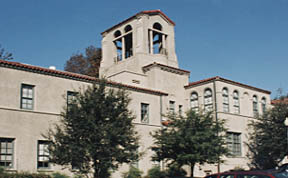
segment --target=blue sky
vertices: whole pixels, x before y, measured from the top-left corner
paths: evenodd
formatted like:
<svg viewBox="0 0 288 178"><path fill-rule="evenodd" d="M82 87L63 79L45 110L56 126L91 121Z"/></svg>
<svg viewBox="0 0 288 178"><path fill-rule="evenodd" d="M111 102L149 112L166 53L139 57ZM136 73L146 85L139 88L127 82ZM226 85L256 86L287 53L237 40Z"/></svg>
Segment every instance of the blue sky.
<svg viewBox="0 0 288 178"><path fill-rule="evenodd" d="M215 76L219 76L264 89L272 91L272 97L276 96L277 89L281 87L286 94L288 90L288 0L144 0L140 1L134 0L109 0L103 1L89 0L1 0L0 20L0 43L5 50L13 53L14 61L45 67L53 66L62 71L65 63L71 55L81 52L90 44L101 48L101 32L129 17L143 10L159 9L176 23L175 29L176 49L180 68L191 71L190 81L195 81Z"/></svg>

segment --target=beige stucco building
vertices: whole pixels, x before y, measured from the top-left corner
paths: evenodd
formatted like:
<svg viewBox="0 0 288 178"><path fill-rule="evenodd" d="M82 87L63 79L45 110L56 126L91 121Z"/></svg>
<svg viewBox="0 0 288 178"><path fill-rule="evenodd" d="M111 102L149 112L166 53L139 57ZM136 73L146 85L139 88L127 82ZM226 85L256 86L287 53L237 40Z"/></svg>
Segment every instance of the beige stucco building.
<svg viewBox="0 0 288 178"><path fill-rule="evenodd" d="M197 110L214 110L216 118L225 119L229 137L227 138L228 146L233 156L226 158L225 162L220 165L220 170L224 171L238 167L246 168L248 161L246 157L247 148L244 143L247 142L247 135L248 131L247 124L253 118L254 114L260 114L270 105L270 92L268 91L219 77L215 77L195 82L189 83L190 72L179 68L175 49L174 22L159 10L143 11L102 32L102 45L103 57L100 69L100 75L109 79L112 88L121 85L129 91L132 100L129 107L137 117L134 123L141 137L140 152L146 152L137 165L145 173L155 164L150 160L152 153L149 147L154 143L149 133L162 128L163 114L169 111L184 112L190 108ZM63 98L73 97L73 91L84 88L98 80L88 76L13 62L0 60L0 140L1 144L0 159L0 165L12 171L46 172L63 171L69 173L68 169L62 170L59 166L48 164L48 156L45 150L47 143L41 134L59 120L62 109L69 101ZM195 176L203 176L207 173L217 172L217 165L206 165L195 167ZM117 172L113 173L113 177L120 177L122 172L128 169L129 165L124 165Z"/></svg>

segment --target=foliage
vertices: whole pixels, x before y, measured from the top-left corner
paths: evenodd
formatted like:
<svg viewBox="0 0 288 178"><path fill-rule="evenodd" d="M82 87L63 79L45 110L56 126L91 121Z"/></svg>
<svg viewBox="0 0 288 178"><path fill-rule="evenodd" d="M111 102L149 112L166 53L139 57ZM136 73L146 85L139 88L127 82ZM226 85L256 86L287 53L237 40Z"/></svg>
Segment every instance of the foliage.
<svg viewBox="0 0 288 178"><path fill-rule="evenodd" d="M27 173L6 173L6 172L2 170L0 173L0 177L3 178L52 178L50 177L52 176L43 174Z"/></svg>
<svg viewBox="0 0 288 178"><path fill-rule="evenodd" d="M224 127L224 121L215 121L212 116L212 113L196 113L190 109L185 116L180 116L168 114L169 123L166 128L159 130L152 134L155 140L154 146L152 146L152 150L156 153L153 157L153 161L166 161L170 166L177 163L180 169L184 164L190 166L191 172L191 177L193 177L193 170L196 163L204 164L205 163L217 163L220 159L221 156L227 154L228 152L227 148L225 148L225 136L223 133L226 131Z"/></svg>
<svg viewBox="0 0 288 178"><path fill-rule="evenodd" d="M69 178L69 176L56 172L57 173L53 173L52 176L54 178Z"/></svg>
<svg viewBox="0 0 288 178"><path fill-rule="evenodd" d="M182 168L181 169L181 165L179 165L176 163L169 165L169 169L166 171L166 175L169 177L179 177L184 176L188 173Z"/></svg>
<svg viewBox="0 0 288 178"><path fill-rule="evenodd" d="M51 162L61 165L66 166L72 165L74 171L76 171L81 174L86 174L93 172L95 178L110 177L110 170L116 170L120 164L133 162L139 158L137 153L139 137L135 131L132 122L135 118L128 109L128 105L130 100L126 91L122 89L115 90L106 88L106 82L103 78L99 83L89 87L84 91L78 93L75 100L64 110L60 123L55 125L55 128L51 128L45 136L51 141L49 148L51 158Z"/></svg>
<svg viewBox="0 0 288 178"><path fill-rule="evenodd" d="M137 168L133 166L131 166L128 172L127 172L123 174L123 178L141 178L141 174L144 173Z"/></svg>
<svg viewBox="0 0 288 178"><path fill-rule="evenodd" d="M71 56L69 60L67 61L66 62L64 70L67 71L95 77L99 78L99 71L100 63L102 58L102 54L101 48L97 48L91 45L85 49L85 54L80 53L75 55Z"/></svg>
<svg viewBox="0 0 288 178"><path fill-rule="evenodd" d="M0 58L0 59L5 60L12 60L13 59L12 54L13 53L5 52L5 50L3 47L2 49L0 44Z"/></svg>
<svg viewBox="0 0 288 178"><path fill-rule="evenodd" d="M275 168L280 163L287 153L287 146L288 148L287 141L287 129L284 124L285 118L288 117L288 102L280 102L275 104L273 108L269 110L265 113L263 115L259 116L249 124L251 131L249 135L249 142L247 144L249 151L247 156L252 160L250 166L251 168L262 169L266 169Z"/></svg>
<svg viewBox="0 0 288 178"><path fill-rule="evenodd" d="M166 178L166 173L165 171L161 171L159 166L156 166L154 167L149 170L148 171L148 176L147 174L146 178Z"/></svg>

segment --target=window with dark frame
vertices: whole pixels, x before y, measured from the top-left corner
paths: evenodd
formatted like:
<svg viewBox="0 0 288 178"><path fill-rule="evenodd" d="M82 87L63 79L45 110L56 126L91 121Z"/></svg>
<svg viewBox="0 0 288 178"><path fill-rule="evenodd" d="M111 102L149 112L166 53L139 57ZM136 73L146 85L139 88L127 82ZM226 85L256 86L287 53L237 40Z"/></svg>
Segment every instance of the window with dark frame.
<svg viewBox="0 0 288 178"><path fill-rule="evenodd" d="M171 114L175 114L175 101L169 101L169 111Z"/></svg>
<svg viewBox="0 0 288 178"><path fill-rule="evenodd" d="M40 169L48 169L50 168L49 163L49 152L48 147L49 143L50 142L46 141L39 140L38 143L38 155L37 168Z"/></svg>
<svg viewBox="0 0 288 178"><path fill-rule="evenodd" d="M34 100L33 102L34 94L34 86L32 85L22 84L21 87L21 109L24 109L33 110L33 106Z"/></svg>
<svg viewBox="0 0 288 178"><path fill-rule="evenodd" d="M261 101L262 111L263 115L266 111L266 99L264 96Z"/></svg>
<svg viewBox="0 0 288 178"><path fill-rule="evenodd" d="M143 103L141 103L141 123L149 123L149 104Z"/></svg>
<svg viewBox="0 0 288 178"><path fill-rule="evenodd" d="M71 105L76 99L76 97L78 93L77 92L67 91L67 106L68 108L70 104Z"/></svg>
<svg viewBox="0 0 288 178"><path fill-rule="evenodd" d="M235 114L239 114L240 112L239 96L239 95L238 91L234 91L233 94L233 104L234 112Z"/></svg>
<svg viewBox="0 0 288 178"><path fill-rule="evenodd" d="M241 156L241 134L239 133L231 132L227 132L227 146L232 156Z"/></svg>
<svg viewBox="0 0 288 178"><path fill-rule="evenodd" d="M192 92L190 100L191 109L197 113L199 112L199 106L198 97L198 93L196 92Z"/></svg>
<svg viewBox="0 0 288 178"><path fill-rule="evenodd" d="M208 89L205 89L204 94L204 110L205 112L209 112L213 110L213 105L212 90L210 88L206 88Z"/></svg>
<svg viewBox="0 0 288 178"><path fill-rule="evenodd" d="M253 116L256 117L257 117L259 112L258 111L258 99L256 95L254 95L253 98Z"/></svg>
<svg viewBox="0 0 288 178"><path fill-rule="evenodd" d="M227 88L223 88L222 92L223 104L223 112L229 112L229 96L228 89Z"/></svg>
<svg viewBox="0 0 288 178"><path fill-rule="evenodd" d="M14 146L14 139L10 138L0 138L0 167L8 168L12 168L13 166L13 162Z"/></svg>

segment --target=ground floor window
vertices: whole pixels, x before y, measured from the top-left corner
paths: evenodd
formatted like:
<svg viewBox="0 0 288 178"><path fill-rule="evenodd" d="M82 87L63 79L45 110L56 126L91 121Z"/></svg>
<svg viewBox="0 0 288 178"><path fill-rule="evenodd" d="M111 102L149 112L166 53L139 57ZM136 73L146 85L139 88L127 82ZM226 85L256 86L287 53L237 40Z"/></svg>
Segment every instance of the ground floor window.
<svg viewBox="0 0 288 178"><path fill-rule="evenodd" d="M47 141L38 141L38 160L37 165L38 169L47 168L45 169L49 168L49 153L48 146L49 142Z"/></svg>
<svg viewBox="0 0 288 178"><path fill-rule="evenodd" d="M0 167L4 167L9 168L13 166L13 159L14 139L10 138L0 138Z"/></svg>

